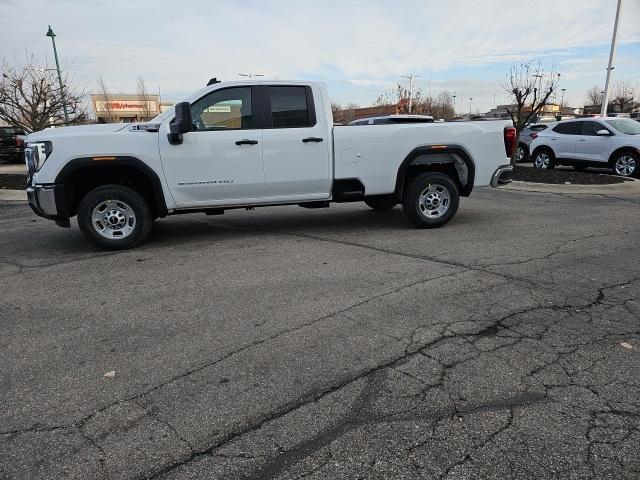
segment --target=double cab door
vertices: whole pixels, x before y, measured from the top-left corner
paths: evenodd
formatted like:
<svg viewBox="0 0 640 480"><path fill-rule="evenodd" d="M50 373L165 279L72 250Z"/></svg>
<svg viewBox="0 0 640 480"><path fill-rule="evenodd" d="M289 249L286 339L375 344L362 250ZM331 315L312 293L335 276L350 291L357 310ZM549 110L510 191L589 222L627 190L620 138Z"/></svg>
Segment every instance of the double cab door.
<svg viewBox="0 0 640 480"><path fill-rule="evenodd" d="M326 122L317 120L315 104L321 104L320 93L305 85L267 84L230 86L211 91L191 104L192 131L182 134L182 144L171 144L166 135L160 135L160 154L167 183L178 208L282 202L294 202L300 200L329 199L331 186L331 145L329 128ZM169 121L165 121L160 132L168 132Z"/></svg>

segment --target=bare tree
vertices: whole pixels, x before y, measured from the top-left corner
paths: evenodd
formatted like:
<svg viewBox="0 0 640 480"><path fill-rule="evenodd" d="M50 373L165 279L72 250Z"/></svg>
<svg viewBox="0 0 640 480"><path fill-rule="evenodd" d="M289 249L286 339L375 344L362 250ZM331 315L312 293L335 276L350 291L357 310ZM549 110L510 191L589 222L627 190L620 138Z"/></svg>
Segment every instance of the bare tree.
<svg viewBox="0 0 640 480"><path fill-rule="evenodd" d="M625 113L631 112L637 105L635 100L636 90L634 86L629 81L619 81L614 85L612 99L609 104L619 108L619 111Z"/></svg>
<svg viewBox="0 0 640 480"><path fill-rule="evenodd" d="M442 91L436 98L433 102L431 106L431 113L435 118L449 120L453 119L454 115L453 97L451 93L447 91Z"/></svg>
<svg viewBox="0 0 640 480"><path fill-rule="evenodd" d="M603 98L602 88L596 85L590 89L586 93L586 100L585 104L591 106L601 106Z"/></svg>
<svg viewBox="0 0 640 480"><path fill-rule="evenodd" d="M102 117L106 119L109 124L115 121L115 117L111 108L111 97L106 83L103 77L101 75L98 80L98 88L103 100L103 107L100 112L96 111L96 115L100 113ZM96 108L97 111L97 105Z"/></svg>
<svg viewBox="0 0 640 480"><path fill-rule="evenodd" d="M548 103L551 96L556 89L560 77L553 69L547 73L543 68L541 62L533 60L529 60L519 64L513 64L510 68L506 80L502 85L504 89L509 95L513 103L506 108L516 130L516 139L528 123L543 110ZM516 161L516 156L514 151L511 160L513 165Z"/></svg>
<svg viewBox="0 0 640 480"><path fill-rule="evenodd" d="M55 71L37 65L32 55L26 55L24 61L20 61L15 58L11 60L4 59L0 60L1 75L0 80L0 119L9 124L21 127L31 131L37 131L52 126L64 125L64 106L66 108L70 124L86 121L86 112L84 106L85 92L71 85L69 75L65 73L63 80L64 91L61 90Z"/></svg>
<svg viewBox="0 0 640 480"><path fill-rule="evenodd" d="M398 114L425 114L429 111L431 106L429 102L425 97L421 89L415 89L412 93L412 105L411 112L409 112L409 99L410 93L408 87L399 84L393 88L385 91L379 95L375 103L376 106L395 106Z"/></svg>
<svg viewBox="0 0 640 480"><path fill-rule="evenodd" d="M147 92L146 86L143 78L139 75L137 83L138 93L142 102L143 108L142 107L143 113L143 121L147 121L152 118L151 114L151 110L149 107L149 102L151 101Z"/></svg>

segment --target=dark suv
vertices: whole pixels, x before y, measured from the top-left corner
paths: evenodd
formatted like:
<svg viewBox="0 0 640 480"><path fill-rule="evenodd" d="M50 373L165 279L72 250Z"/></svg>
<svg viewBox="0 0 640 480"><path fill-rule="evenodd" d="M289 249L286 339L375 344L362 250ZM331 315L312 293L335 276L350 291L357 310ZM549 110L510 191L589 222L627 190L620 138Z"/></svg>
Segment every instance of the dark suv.
<svg viewBox="0 0 640 480"><path fill-rule="evenodd" d="M24 129L17 127L12 127L0 126L0 160L7 160L15 162L24 162L24 152L25 138L27 134Z"/></svg>

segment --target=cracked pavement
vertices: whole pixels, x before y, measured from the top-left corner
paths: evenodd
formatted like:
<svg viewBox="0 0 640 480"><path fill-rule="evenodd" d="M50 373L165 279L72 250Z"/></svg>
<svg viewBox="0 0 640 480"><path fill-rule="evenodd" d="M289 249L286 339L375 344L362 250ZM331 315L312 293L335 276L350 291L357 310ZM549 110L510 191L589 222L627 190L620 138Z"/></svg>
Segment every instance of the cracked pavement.
<svg viewBox="0 0 640 480"><path fill-rule="evenodd" d="M228 212L221 216L175 216L157 222L149 240L135 250L117 253L97 252L84 241L76 228L61 230L20 204L0 203L0 369L0 478L195 479L630 479L640 478L640 267L638 196L560 195L477 189L446 228L431 231L409 229L399 207L388 213L373 212L358 202L318 210L284 207Z"/></svg>

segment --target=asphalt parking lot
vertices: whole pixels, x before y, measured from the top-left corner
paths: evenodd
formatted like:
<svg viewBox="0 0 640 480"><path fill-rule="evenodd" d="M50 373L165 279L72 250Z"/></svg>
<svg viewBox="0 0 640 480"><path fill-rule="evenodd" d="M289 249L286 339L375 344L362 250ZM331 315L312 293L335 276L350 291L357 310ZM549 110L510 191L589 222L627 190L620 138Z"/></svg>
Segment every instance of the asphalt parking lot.
<svg viewBox="0 0 640 480"><path fill-rule="evenodd" d="M640 196L561 195L477 189L446 228L429 231L410 229L398 207L386 215L370 211L362 204L343 204L320 210L287 207L228 212L224 216L184 215L158 221L149 240L137 249L119 253L98 252L83 240L75 226L67 231L33 215L24 204L0 203L0 381L0 478L317 479L637 479L640 472Z"/></svg>

